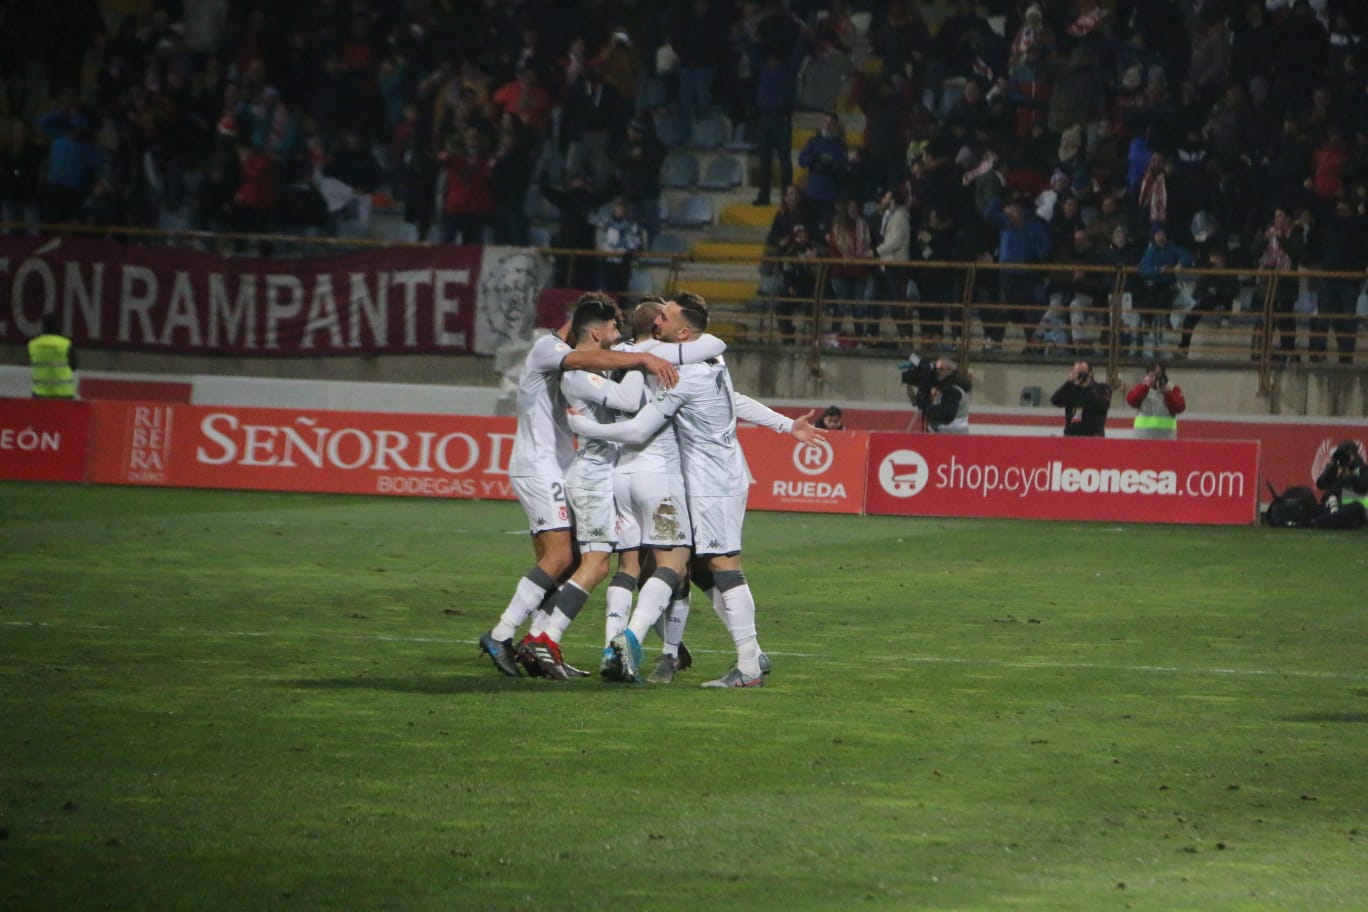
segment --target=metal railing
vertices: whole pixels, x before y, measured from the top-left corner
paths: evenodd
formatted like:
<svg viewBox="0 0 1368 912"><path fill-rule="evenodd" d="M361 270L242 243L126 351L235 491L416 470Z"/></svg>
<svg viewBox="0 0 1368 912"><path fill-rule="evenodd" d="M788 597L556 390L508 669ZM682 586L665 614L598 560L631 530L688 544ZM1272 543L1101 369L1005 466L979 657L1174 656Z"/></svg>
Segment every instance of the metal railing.
<svg viewBox="0 0 1368 912"><path fill-rule="evenodd" d="M1362 370L1368 362L1339 347L1342 341L1358 336L1364 321L1356 312L1335 315L1302 313L1294 307L1304 281L1352 283L1362 293L1363 274L1308 270L1286 271L1188 269L1175 273L1172 295L1148 291L1136 267L978 262L854 260L834 258L641 253L616 269L630 287L603 289L629 300L646 293L706 287L714 329L733 346L805 350L813 371L821 373L824 358L884 354L883 350L952 353L964 367L976 360L1087 359L1116 383L1123 365L1180 359L1257 370L1260 394L1273 391L1281 367L1298 360L1328 369ZM346 249L432 245L391 240L73 225L0 225L0 231L96 235L139 245L195 246L235 254L262 254L285 258ZM598 264L623 260L620 253L554 248L541 249L552 260L556 284L571 287L597 286ZM1206 311L1188 292L1201 277L1225 277L1237 280L1240 288L1228 310ZM1086 283L1093 293L1079 298L1071 289ZM855 295L836 293L842 285L855 288Z"/></svg>

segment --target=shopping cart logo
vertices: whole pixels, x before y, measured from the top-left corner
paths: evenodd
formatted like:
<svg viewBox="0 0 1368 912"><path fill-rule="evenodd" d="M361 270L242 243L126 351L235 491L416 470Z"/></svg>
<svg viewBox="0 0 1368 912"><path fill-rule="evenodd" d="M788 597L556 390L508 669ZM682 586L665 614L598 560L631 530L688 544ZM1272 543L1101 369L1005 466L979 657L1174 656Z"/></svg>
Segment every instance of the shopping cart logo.
<svg viewBox="0 0 1368 912"><path fill-rule="evenodd" d="M929 479L929 468L924 456L913 450L901 449L889 453L880 464L878 475L880 485L889 495L899 498L910 498L921 492L925 487Z"/></svg>

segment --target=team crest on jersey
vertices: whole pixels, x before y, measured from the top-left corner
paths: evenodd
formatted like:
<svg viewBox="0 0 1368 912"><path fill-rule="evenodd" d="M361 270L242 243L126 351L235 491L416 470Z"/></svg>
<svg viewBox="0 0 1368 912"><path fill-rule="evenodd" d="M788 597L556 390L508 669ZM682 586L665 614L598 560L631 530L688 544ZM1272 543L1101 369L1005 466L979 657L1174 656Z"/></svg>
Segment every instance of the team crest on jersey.
<svg viewBox="0 0 1368 912"><path fill-rule="evenodd" d="M661 503L654 512L652 518L654 533L654 537L661 540L680 541L684 540L683 530L679 519L678 512L673 502L666 500Z"/></svg>
<svg viewBox="0 0 1368 912"><path fill-rule="evenodd" d="M558 508L558 519L561 521L566 521L568 518L568 509L563 505Z"/></svg>

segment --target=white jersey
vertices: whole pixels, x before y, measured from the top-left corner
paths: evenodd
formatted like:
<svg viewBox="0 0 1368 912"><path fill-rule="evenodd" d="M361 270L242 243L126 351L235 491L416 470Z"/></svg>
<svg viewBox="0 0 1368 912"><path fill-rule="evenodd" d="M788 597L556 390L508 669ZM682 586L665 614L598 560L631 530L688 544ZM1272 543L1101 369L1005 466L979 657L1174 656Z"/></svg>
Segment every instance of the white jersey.
<svg viewBox="0 0 1368 912"><path fill-rule="evenodd" d="M582 370L573 370L561 374L560 392L568 404L601 424L615 420L616 413L605 403L610 394L618 385L597 372ZM573 463L573 471L583 485L593 479L601 479L607 484L618 461L619 444L580 436Z"/></svg>
<svg viewBox="0 0 1368 912"><path fill-rule="evenodd" d="M509 467L509 476L564 475L574 457L572 439L566 419L566 403L561 393L559 378L561 363L573 348L551 332L534 343L525 360L517 397L517 424Z"/></svg>
<svg viewBox="0 0 1368 912"><path fill-rule="evenodd" d="M646 443L639 445L624 444L620 452L617 469L619 474L646 472L665 474L679 474L681 462L676 434L672 423L667 423ZM635 408L625 410L618 416L622 419L630 418L645 402L655 398L659 392L659 383L653 375L645 379L646 384L641 403ZM656 346L652 339L645 342L624 346L625 351L649 351Z"/></svg>
<svg viewBox="0 0 1368 912"><path fill-rule="evenodd" d="M663 414L672 419L678 439L682 466L690 497L745 494L748 486L746 464L736 436L736 404L729 371L720 356L709 363L680 365L680 379L675 388L658 392L654 403Z"/></svg>

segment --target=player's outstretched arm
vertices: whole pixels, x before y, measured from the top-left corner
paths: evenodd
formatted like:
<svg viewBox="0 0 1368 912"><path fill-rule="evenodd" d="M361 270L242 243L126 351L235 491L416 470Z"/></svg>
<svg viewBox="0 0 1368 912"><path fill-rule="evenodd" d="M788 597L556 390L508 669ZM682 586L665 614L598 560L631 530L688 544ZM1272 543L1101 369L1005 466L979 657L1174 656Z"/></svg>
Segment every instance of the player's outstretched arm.
<svg viewBox="0 0 1368 912"><path fill-rule="evenodd" d="M794 420L789 433L796 439L802 442L811 442L815 440L825 440L828 434L825 430L814 425L811 419L816 410L811 410Z"/></svg>
<svg viewBox="0 0 1368 912"><path fill-rule="evenodd" d="M568 422L572 432L578 435L613 442L635 445L646 444L668 421L668 417L652 402L645 405L632 419L606 424L600 424L573 409L569 410Z"/></svg>
<svg viewBox="0 0 1368 912"><path fill-rule="evenodd" d="M601 371L624 370L643 370L652 373L664 388L671 388L678 382L678 371L676 366L663 359L649 353L639 352L604 350L575 350L570 351L561 362L561 370L586 370Z"/></svg>
<svg viewBox="0 0 1368 912"><path fill-rule="evenodd" d="M723 340L712 334L704 333L696 339L681 343L669 343L658 340L645 340L638 344L639 350L652 353L674 364L700 363L720 356L726 351L727 345Z"/></svg>
<svg viewBox="0 0 1368 912"><path fill-rule="evenodd" d="M791 419L777 412L754 399L739 393L734 393L734 401L738 418L753 424L772 429L779 433L787 433L804 442L826 438L825 431L815 427L810 420L815 411L810 411L799 419Z"/></svg>

